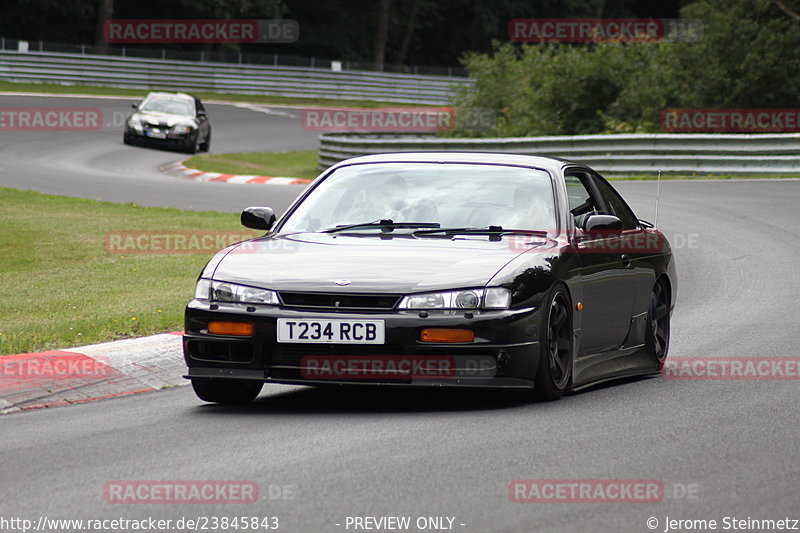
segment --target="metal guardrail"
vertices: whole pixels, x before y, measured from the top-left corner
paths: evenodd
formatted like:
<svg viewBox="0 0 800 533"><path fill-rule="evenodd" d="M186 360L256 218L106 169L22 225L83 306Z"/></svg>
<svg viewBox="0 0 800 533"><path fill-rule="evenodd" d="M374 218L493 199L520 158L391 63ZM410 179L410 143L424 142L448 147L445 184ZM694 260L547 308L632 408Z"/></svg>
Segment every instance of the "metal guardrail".
<svg viewBox="0 0 800 533"><path fill-rule="evenodd" d="M296 67L276 67L214 63L42 52L20 52L0 51L0 80L31 83L79 84L124 88L220 92L240 94L260 94L299 97L375 100L400 103L444 105L455 88L473 83L471 79L440 76L426 76L390 73L355 71L336 72L323 69Z"/></svg>
<svg viewBox="0 0 800 533"><path fill-rule="evenodd" d="M337 60L312 56L304 56L285 53L262 53L239 49L215 46L210 50L205 46L187 48L180 45L165 44L155 48L142 44L119 45L107 44L103 46L45 41L26 41L0 36L0 51L22 51L20 47L26 47L25 51L88 55L95 55L151 59L271 66L307 67L331 70L336 63L345 71L367 71L400 73L413 75L459 77L464 78L468 76L465 68L456 66L438 66L383 63L377 68L373 63L341 59Z"/></svg>
<svg viewBox="0 0 800 533"><path fill-rule="evenodd" d="M640 134L594 135L514 138L442 138L431 135L335 133L327 133L320 136L319 169L323 170L341 160L362 155L392 152L425 151L472 151L561 157L589 165L599 171L611 174L663 173L697 174L800 174L800 134Z"/></svg>

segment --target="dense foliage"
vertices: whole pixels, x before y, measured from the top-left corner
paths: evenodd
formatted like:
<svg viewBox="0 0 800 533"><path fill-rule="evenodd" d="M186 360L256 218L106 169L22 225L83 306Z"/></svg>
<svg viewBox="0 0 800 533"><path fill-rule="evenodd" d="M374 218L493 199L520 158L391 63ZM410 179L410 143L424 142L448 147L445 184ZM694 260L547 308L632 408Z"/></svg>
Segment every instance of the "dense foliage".
<svg viewBox="0 0 800 533"><path fill-rule="evenodd" d="M682 17L702 20L704 28L703 38L697 42L556 44L527 44L496 43L492 54L469 53L464 60L469 72L477 81L477 90L458 96L456 103L461 109L490 111L497 118L491 126L457 131L462 135L503 136L658 131L661 111L667 108L800 108L800 23L781 11L770 0L698 0L682 9Z"/></svg>
<svg viewBox="0 0 800 533"><path fill-rule="evenodd" d="M110 10L112 18L151 19L257 18L262 19L281 17L297 20L300 26L300 41L290 44L248 44L241 47L243 52L305 56L365 63L383 63L445 67L456 67L461 56L468 51L491 52L492 39L507 39L507 24L512 18L541 17L677 17L680 4L691 0L569 0L354 0L0 0L0 36L16 39L84 44L91 44L97 40L97 25L104 10ZM238 49L240 45L214 45L215 48ZM172 45L173 48L187 48L187 45Z"/></svg>

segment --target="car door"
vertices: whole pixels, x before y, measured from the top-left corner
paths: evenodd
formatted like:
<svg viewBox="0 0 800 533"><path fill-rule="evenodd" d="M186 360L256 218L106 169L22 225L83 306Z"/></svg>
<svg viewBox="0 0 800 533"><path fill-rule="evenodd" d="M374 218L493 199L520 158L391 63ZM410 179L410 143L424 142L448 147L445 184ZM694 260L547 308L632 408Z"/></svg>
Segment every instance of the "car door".
<svg viewBox="0 0 800 533"><path fill-rule="evenodd" d="M622 243L621 252L623 260L627 266L628 275L635 280L633 307L632 313L633 317L640 316L647 311L654 282L655 276L652 265L652 256L660 251L660 247L664 243L652 233L648 233L644 227L640 224L637 217L618 192L604 179L596 173L591 173L592 182L606 206L607 212L618 217L622 223L622 232L620 236Z"/></svg>
<svg viewBox="0 0 800 533"><path fill-rule="evenodd" d="M569 216L573 216L576 227L572 250L576 253L583 294L582 308L580 354L589 354L601 352L621 346L627 337L630 325L635 294L635 281L630 270L631 262L621 251L621 236L605 234L597 238L583 231L582 224L586 217L592 214L613 214L596 184L594 175L586 169L568 171L565 175L570 211Z"/></svg>

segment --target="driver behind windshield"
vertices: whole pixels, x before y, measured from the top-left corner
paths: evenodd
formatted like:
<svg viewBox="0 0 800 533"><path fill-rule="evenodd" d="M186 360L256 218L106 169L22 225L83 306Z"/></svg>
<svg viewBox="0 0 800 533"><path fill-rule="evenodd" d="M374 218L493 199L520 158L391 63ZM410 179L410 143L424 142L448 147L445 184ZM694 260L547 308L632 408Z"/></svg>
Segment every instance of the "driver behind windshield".
<svg viewBox="0 0 800 533"><path fill-rule="evenodd" d="M400 175L378 176L366 187L354 195L354 200L348 214L348 218L353 218L352 222L364 222L388 219L397 222L403 222L403 212L408 206L407 198L408 188L405 179Z"/></svg>
<svg viewBox="0 0 800 533"><path fill-rule="evenodd" d="M514 193L512 209L504 218L501 224L504 228L523 229L551 229L546 226L553 220L550 200L552 193L544 187L538 187L529 181L525 181L516 187Z"/></svg>

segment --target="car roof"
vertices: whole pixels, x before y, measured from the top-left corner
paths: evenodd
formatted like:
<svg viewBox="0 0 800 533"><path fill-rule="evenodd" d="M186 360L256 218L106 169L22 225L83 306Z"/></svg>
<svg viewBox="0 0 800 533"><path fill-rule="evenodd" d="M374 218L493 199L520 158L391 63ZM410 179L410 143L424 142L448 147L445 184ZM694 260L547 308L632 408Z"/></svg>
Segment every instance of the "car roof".
<svg viewBox="0 0 800 533"><path fill-rule="evenodd" d="M514 154L483 152L462 152L454 151L438 152L430 151L428 152L405 152L387 153L354 157L335 164L331 169L354 164L410 162L485 164L512 165L518 166L535 167L555 173L567 166L576 164L567 160L555 157L537 156Z"/></svg>
<svg viewBox="0 0 800 533"><path fill-rule="evenodd" d="M146 98L149 98L153 96L165 97L163 96L176 97L181 99L185 99L194 101L196 99L193 96L185 93L174 92L149 92Z"/></svg>

